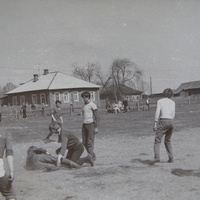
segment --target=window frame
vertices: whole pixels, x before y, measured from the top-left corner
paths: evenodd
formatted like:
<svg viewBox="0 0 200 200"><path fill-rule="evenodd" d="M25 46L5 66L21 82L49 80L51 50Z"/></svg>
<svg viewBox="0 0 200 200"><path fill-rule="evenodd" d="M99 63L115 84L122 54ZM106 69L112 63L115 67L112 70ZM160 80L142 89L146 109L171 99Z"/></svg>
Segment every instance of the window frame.
<svg viewBox="0 0 200 200"><path fill-rule="evenodd" d="M31 97L32 104L37 104L37 94L32 94ZM35 101L33 100L35 97Z"/></svg>
<svg viewBox="0 0 200 200"><path fill-rule="evenodd" d="M79 95L78 91L73 91L73 100L77 102L79 102ZM78 98L75 98L76 97Z"/></svg>
<svg viewBox="0 0 200 200"><path fill-rule="evenodd" d="M68 92L63 92L63 102L66 103L70 102L70 93ZM66 99L64 98L67 97Z"/></svg>
<svg viewBox="0 0 200 200"><path fill-rule="evenodd" d="M54 95L54 101L58 101L57 100L61 101L60 98L60 92L55 92ZM57 95L58 95L59 96L57 96ZM58 100L57 98L58 97Z"/></svg>
<svg viewBox="0 0 200 200"><path fill-rule="evenodd" d="M95 92L93 91L90 92L91 98L90 97L91 101L95 101Z"/></svg>
<svg viewBox="0 0 200 200"><path fill-rule="evenodd" d="M13 96L12 99L12 104L13 106L17 106L18 105L17 96Z"/></svg>
<svg viewBox="0 0 200 200"><path fill-rule="evenodd" d="M40 102L42 105L43 103L46 104L46 94L45 93L42 93L40 94ZM44 97L44 102L42 102L43 97ZM44 96L42 97L42 96Z"/></svg>
<svg viewBox="0 0 200 200"><path fill-rule="evenodd" d="M20 105L23 105L25 102L25 95L21 95L20 98Z"/></svg>

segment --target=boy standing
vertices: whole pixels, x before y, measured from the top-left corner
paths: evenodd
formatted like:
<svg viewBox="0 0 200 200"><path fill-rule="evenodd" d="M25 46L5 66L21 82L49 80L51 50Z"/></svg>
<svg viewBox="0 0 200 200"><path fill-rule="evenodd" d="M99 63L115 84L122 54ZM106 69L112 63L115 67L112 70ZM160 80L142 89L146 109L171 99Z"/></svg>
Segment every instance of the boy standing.
<svg viewBox="0 0 200 200"><path fill-rule="evenodd" d="M54 109L53 113L51 114L52 120L52 122L56 122L57 123L61 126L63 123L63 121L61 109L61 101L58 100L55 102L56 106Z"/></svg>
<svg viewBox="0 0 200 200"><path fill-rule="evenodd" d="M12 200L16 200L15 193L12 186L12 183L14 179L13 172L14 171L13 166L13 154L11 138L11 133L6 130L2 128L0 128L0 191L3 196L7 199ZM9 175L6 174L4 167L4 162L3 158L5 152L5 156L6 156L9 169ZM1 112L0 114L0 123L1 121Z"/></svg>
<svg viewBox="0 0 200 200"><path fill-rule="evenodd" d="M96 160L96 156L94 152L94 143L95 133L98 133L98 128L100 117L99 119L98 110L96 104L93 103L90 99L91 96L89 92L86 91L82 93L81 96L83 98L84 104L82 111L83 116L82 135L83 144L85 147L88 153L88 154L93 160L94 161Z"/></svg>
<svg viewBox="0 0 200 200"><path fill-rule="evenodd" d="M56 106L53 111L51 115L52 119L52 123L49 126L49 133L45 139L43 140L48 141L52 134L56 131L58 131L58 142L61 142L61 134L63 121L61 107L61 101L57 100L56 99L55 105L56 103ZM60 128L55 130L54 127L54 126L58 126L55 124L58 124Z"/></svg>
<svg viewBox="0 0 200 200"><path fill-rule="evenodd" d="M124 112L127 112L128 111L127 106L128 108L128 101L124 96L123 103L122 101L124 108Z"/></svg>

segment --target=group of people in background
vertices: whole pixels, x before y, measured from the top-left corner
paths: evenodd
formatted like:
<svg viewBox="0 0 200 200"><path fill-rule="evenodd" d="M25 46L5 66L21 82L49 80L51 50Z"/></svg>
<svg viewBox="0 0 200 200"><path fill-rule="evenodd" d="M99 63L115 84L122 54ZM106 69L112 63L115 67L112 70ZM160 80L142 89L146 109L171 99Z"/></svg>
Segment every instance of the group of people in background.
<svg viewBox="0 0 200 200"><path fill-rule="evenodd" d="M49 106L48 105L44 103L43 103L38 109L34 103L33 102L30 106L30 108L25 104L27 103L23 103L21 107L19 112L19 116L18 117L20 118L27 119L27 109L29 114L31 113L32 116L37 116L40 112L40 115L44 116L45 114L45 107Z"/></svg>
<svg viewBox="0 0 200 200"><path fill-rule="evenodd" d="M61 109L61 102L56 100L56 106L51 116L53 125L49 127L50 132L44 140L48 140L54 132L58 135L58 142L61 142L61 147L55 151L59 156L51 156L45 149L32 146L28 148L26 163L27 169L34 170L38 169L53 170L59 169L61 165L69 167L79 168L84 163L89 163L93 166L96 159L96 155L94 152L94 141L95 135L98 131L99 122L100 120L96 104L91 101L89 92L84 92L80 95L83 98L84 104L82 111L83 118L82 131L82 142L71 132L68 130L64 130L62 125L63 121ZM168 88L163 91L164 98L157 101L153 130L156 132L154 146L154 159L150 164L160 162L160 146L163 136L165 136L164 142L168 156L168 163L174 163L174 157L171 144L171 139L174 127L175 107L175 102L171 98L173 94L172 89ZM13 154L11 138L11 134L5 129L1 127L0 130L0 191L6 199L17 200L12 186L12 182L14 179L13 170ZM4 152L7 159L8 165L8 174L6 174L3 156L4 156ZM84 147L88 154L86 157L80 157L84 151ZM129 105L125 102L123 103L127 106ZM1 114L0 116L0 122L1 120Z"/></svg>
<svg viewBox="0 0 200 200"><path fill-rule="evenodd" d="M116 102L108 101L106 103L106 108L108 113L114 113L116 114L120 112L124 112L124 113L128 111L129 110L131 109L128 107L128 97L124 97L122 101L120 101L120 100L115 103Z"/></svg>
<svg viewBox="0 0 200 200"><path fill-rule="evenodd" d="M106 106L105 106L108 113L114 113L116 114L120 112L126 113L126 112L130 111L130 108L128 102L128 98L130 97L123 97L123 100L122 101L120 100L116 102L108 101L107 99L106 104ZM148 95L146 98L146 102L144 108L142 109L146 110L150 110L150 99Z"/></svg>

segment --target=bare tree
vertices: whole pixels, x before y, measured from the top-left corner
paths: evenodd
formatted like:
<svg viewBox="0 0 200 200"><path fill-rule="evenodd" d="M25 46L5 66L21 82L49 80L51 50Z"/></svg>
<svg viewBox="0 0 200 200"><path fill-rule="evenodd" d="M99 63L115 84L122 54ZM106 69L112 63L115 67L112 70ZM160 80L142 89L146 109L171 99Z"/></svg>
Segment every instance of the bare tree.
<svg viewBox="0 0 200 200"><path fill-rule="evenodd" d="M98 84L102 85L102 89L106 89L107 91L107 88L109 85L112 79L112 75L110 74L109 74L105 77L103 74L101 67L100 67L96 69L96 73L95 74L98 80Z"/></svg>
<svg viewBox="0 0 200 200"><path fill-rule="evenodd" d="M141 69L134 63L128 59L115 59L111 67L111 72L114 82L119 85L120 84L125 85L127 82L132 81L133 81L134 78L138 78L137 79L143 75L143 73Z"/></svg>
<svg viewBox="0 0 200 200"><path fill-rule="evenodd" d="M111 69L111 74L113 81L113 85L114 85L116 89L115 96L116 94L116 98L121 98L120 84L121 85L125 85L129 83L129 84L131 83L135 85L136 83L137 85L137 79L139 82L139 80L143 75L143 71L133 62L128 59L115 59L112 64Z"/></svg>
<svg viewBox="0 0 200 200"><path fill-rule="evenodd" d="M87 78L85 70L83 67L79 67L77 64L73 64L73 69L74 67L73 72L73 74L74 76L82 79L83 80L87 81Z"/></svg>
<svg viewBox="0 0 200 200"><path fill-rule="evenodd" d="M90 82L95 82L95 80L96 72L99 67L99 65L95 63L91 63L89 62L88 61L87 66L81 67L76 64L73 64L73 75L77 77L82 79L83 80Z"/></svg>
<svg viewBox="0 0 200 200"><path fill-rule="evenodd" d="M81 67L76 64L73 65L73 75L86 81L93 82L102 86L101 90L106 90L108 94L109 92L107 88L112 85L113 85L114 95L115 93L115 99L120 99L122 95L121 94L121 89L120 85L130 85L136 89L142 88L143 86L142 81L143 83L143 71L133 62L128 59L115 59L105 76L104 74L103 74L101 66L98 64L89 62L86 67Z"/></svg>
<svg viewBox="0 0 200 200"><path fill-rule="evenodd" d="M4 94L16 88L16 86L12 83L10 82L6 84L3 88L3 92Z"/></svg>

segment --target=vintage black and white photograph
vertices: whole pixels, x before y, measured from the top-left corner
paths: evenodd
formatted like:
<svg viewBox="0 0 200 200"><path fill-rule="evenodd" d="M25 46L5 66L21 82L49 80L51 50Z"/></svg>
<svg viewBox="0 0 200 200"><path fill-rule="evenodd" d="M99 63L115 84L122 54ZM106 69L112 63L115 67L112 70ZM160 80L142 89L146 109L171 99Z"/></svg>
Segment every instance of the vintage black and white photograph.
<svg viewBox="0 0 200 200"><path fill-rule="evenodd" d="M200 199L200 161L199 157L200 127L200 5L200 0L10 0L0 0L0 161L0 200L7 200L194 200Z"/></svg>

